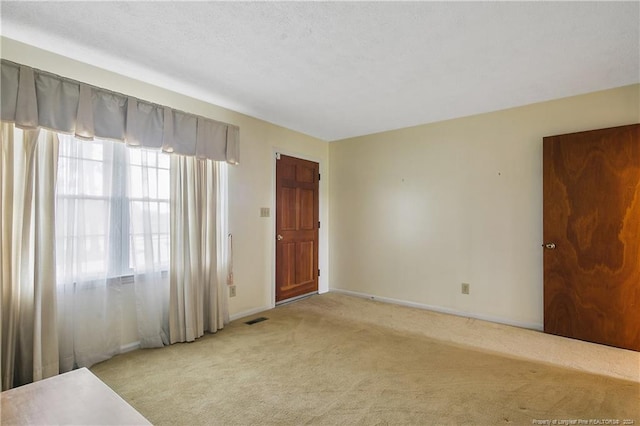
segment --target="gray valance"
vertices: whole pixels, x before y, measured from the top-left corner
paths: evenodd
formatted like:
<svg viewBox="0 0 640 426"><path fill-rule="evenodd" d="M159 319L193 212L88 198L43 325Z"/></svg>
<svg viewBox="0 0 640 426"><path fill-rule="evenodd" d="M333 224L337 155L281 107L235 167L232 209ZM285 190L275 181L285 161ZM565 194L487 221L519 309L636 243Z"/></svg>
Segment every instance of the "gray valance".
<svg viewBox="0 0 640 426"><path fill-rule="evenodd" d="M129 145L160 149L172 153L239 164L239 128L235 126L148 102L8 61L2 59L1 72L0 119L25 129L44 128L86 139L100 138L122 141Z"/></svg>

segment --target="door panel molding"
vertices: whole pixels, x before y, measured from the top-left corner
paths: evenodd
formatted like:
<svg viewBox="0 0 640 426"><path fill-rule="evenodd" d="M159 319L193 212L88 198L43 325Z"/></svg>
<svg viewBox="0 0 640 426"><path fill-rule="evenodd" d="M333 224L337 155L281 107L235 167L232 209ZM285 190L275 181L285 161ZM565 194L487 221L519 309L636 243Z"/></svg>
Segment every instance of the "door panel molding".
<svg viewBox="0 0 640 426"><path fill-rule="evenodd" d="M291 298L318 291L318 272L319 220L319 182L320 164L311 161L282 154L276 160L275 199L275 230L274 239L276 247L275 254L275 303L281 302Z"/></svg>

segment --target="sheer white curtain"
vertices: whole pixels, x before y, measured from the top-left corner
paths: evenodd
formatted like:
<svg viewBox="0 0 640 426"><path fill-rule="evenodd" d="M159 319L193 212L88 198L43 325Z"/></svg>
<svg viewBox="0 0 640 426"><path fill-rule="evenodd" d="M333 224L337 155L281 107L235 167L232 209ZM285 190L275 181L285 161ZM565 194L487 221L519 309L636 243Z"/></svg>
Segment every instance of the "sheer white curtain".
<svg viewBox="0 0 640 426"><path fill-rule="evenodd" d="M169 251L170 245L169 204L170 165L169 156L158 151L143 150L133 148L127 150L128 158L127 191L129 202L130 234L130 264L133 270L139 340L141 347L157 347L169 344L168 330L169 282Z"/></svg>
<svg viewBox="0 0 640 426"><path fill-rule="evenodd" d="M134 309L137 319L138 337L142 347L161 346L167 339L165 329L168 286L168 194L163 198L158 189L163 184L168 185L168 160L161 171L158 162L159 154L129 148L120 143L107 141L82 141L69 136L61 136L58 181L56 225L57 280L58 286L58 313L60 328L60 367L63 372L76 367L91 366L120 352L123 344L130 343L132 324L123 322L123 318L130 318L129 311Z"/></svg>
<svg viewBox="0 0 640 426"><path fill-rule="evenodd" d="M58 348L55 305L54 228L51 219L54 213L54 190L57 162L57 139L54 133L35 130L21 130L8 123L2 123L0 137L0 234L2 243L0 247L1 268L0 272L1 324L1 341L0 354L2 390L58 374Z"/></svg>
<svg viewBox="0 0 640 426"><path fill-rule="evenodd" d="M56 235L58 310L60 340L60 371L65 372L77 367L85 367L107 359L119 352L122 314L122 280L118 275L121 259L120 247L117 242L123 231L119 207L122 185L118 177L122 173L117 156L123 156L124 147L108 142L79 141L70 136L61 136L60 141L56 221Z"/></svg>
<svg viewBox="0 0 640 426"><path fill-rule="evenodd" d="M209 160L199 160L193 157L171 156L171 243L170 282L170 305L169 314L171 343L195 340L206 332L214 332L223 327L228 320L227 301L222 284L226 278L224 244L226 240L224 206L226 182L221 181L226 175L225 165Z"/></svg>

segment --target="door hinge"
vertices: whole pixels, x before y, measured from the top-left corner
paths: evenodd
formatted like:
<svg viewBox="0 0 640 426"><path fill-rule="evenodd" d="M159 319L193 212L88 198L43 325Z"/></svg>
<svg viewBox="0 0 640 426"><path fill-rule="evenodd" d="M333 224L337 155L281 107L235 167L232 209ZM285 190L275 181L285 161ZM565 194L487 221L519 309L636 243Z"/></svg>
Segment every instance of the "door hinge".
<svg viewBox="0 0 640 426"><path fill-rule="evenodd" d="M321 226L321 222L319 220L318 224L318 228L319 230Z"/></svg>
<svg viewBox="0 0 640 426"><path fill-rule="evenodd" d="M319 172L318 177L318 181L322 180L321 179L321 175Z"/></svg>
<svg viewBox="0 0 640 426"><path fill-rule="evenodd" d="M318 269L318 277L320 277L320 269Z"/></svg>
<svg viewBox="0 0 640 426"><path fill-rule="evenodd" d="M281 154L278 152L276 152L276 160L280 160L281 158Z"/></svg>

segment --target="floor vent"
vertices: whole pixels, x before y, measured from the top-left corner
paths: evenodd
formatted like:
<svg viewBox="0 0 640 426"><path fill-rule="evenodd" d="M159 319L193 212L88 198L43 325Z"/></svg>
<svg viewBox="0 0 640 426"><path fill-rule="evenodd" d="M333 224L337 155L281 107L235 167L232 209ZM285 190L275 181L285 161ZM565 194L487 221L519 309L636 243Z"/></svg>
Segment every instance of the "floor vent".
<svg viewBox="0 0 640 426"><path fill-rule="evenodd" d="M259 317L254 319L253 319L249 321L245 322L245 324L250 325L251 325L264 321L268 320L268 318L264 317Z"/></svg>

